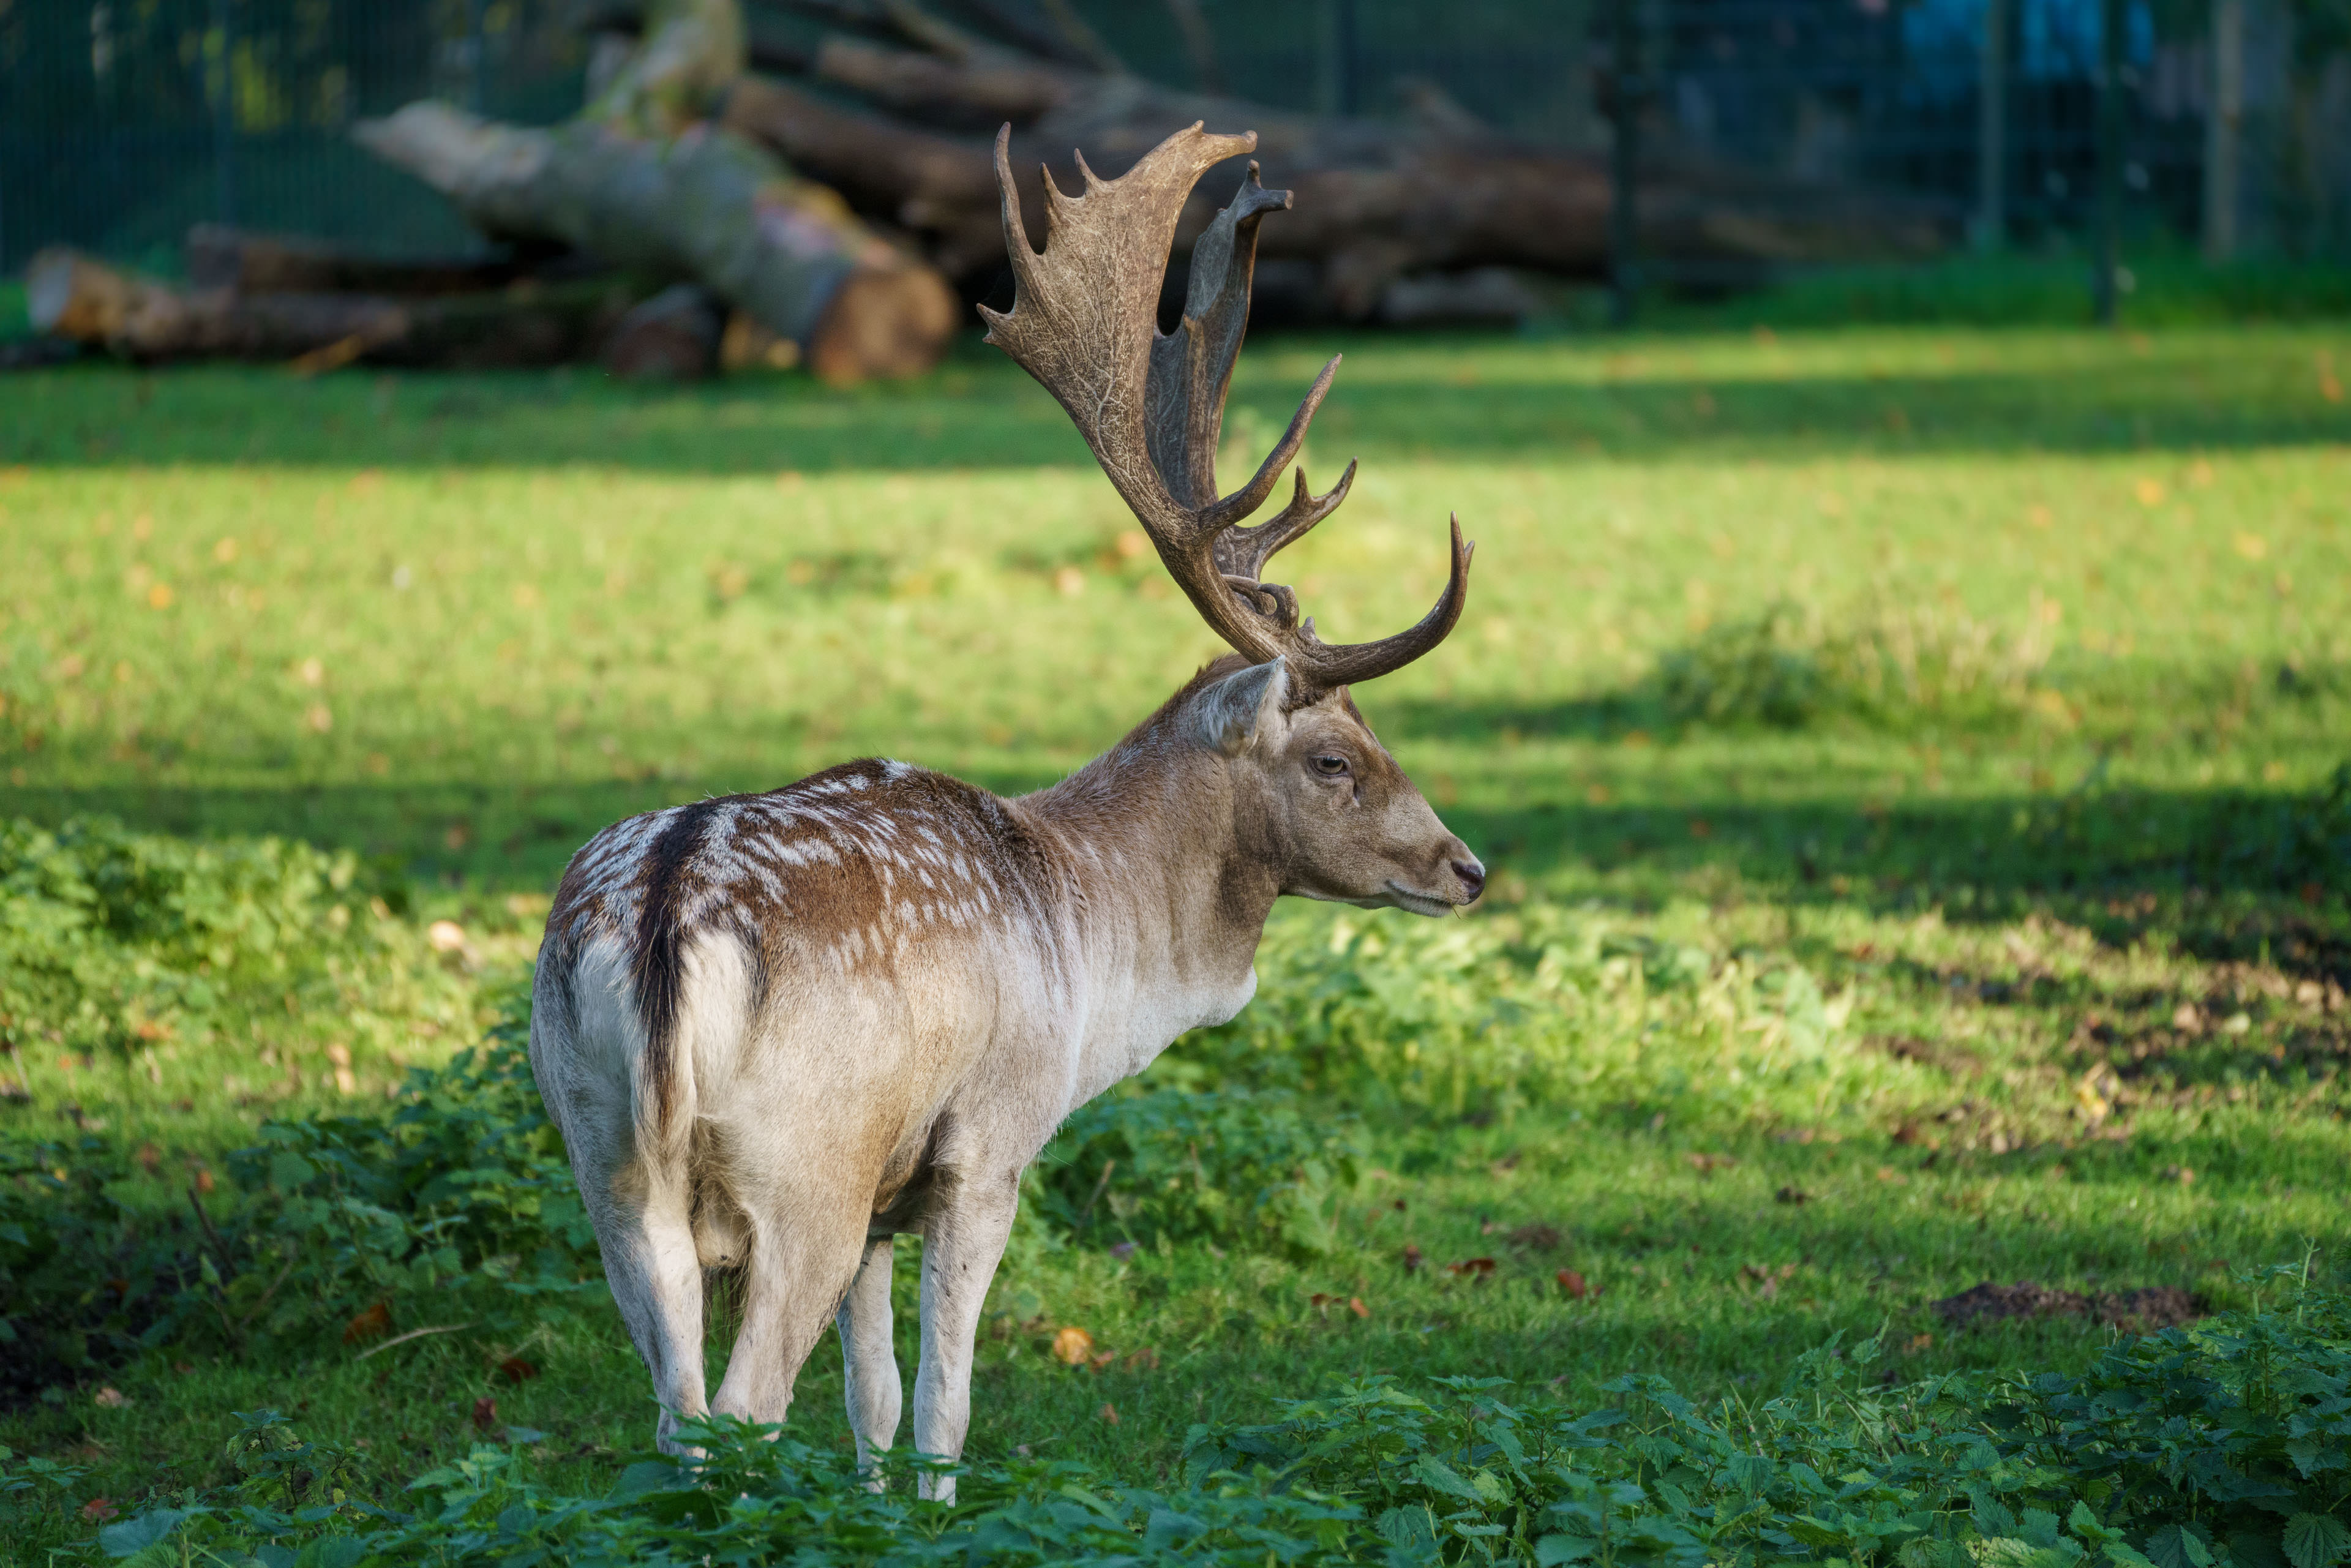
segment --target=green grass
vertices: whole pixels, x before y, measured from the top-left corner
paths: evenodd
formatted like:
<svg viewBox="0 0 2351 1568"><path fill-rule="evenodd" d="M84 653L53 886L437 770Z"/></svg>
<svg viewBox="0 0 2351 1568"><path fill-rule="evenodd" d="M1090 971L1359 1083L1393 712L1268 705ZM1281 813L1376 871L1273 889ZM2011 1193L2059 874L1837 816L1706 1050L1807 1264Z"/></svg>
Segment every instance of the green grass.
<svg viewBox="0 0 2351 1568"><path fill-rule="evenodd" d="M1389 631L1435 597L1447 510L1480 542L1470 613L1445 650L1360 696L1399 758L1497 873L1491 906L1458 924L1283 908L1244 1019L1173 1051L1152 1083L1260 1086L1362 1113L1369 1175L1332 1201L1338 1246L1320 1255L1176 1239L1113 1258L1105 1220L1070 1239L1031 1225L1003 1274L977 1378L974 1450L1081 1456L1138 1480L1164 1477L1193 1420L1269 1418L1273 1403L1367 1372L1507 1375L1586 1403L1627 1368L1665 1372L1696 1395L1769 1386L1803 1349L1889 1326L1899 1371L2086 1364L2105 1333L2070 1319L1952 1334L1926 1303L1988 1278L2095 1290L2175 1283L2241 1305L2229 1270L2343 1246L2351 917L2327 780L2351 752L2351 328L1677 332L1613 341L1285 338L1252 349L1235 391L1235 441L1265 444L1327 351L1351 356L1311 440L1311 473L1365 461L1350 506L1283 563L1330 636ZM361 1102L477 1036L569 852L620 814L883 752L1016 790L1051 780L1115 738L1214 650L1045 394L976 345L922 382L839 395L789 379L641 392L583 375L465 378L78 368L0 379L0 820L104 814L175 835L289 834L356 857L350 905L371 956L156 1042L83 1049L28 1037L16 1057L32 1100L0 1109L11 1144L90 1129L157 1157L117 1190L161 1217L262 1119L341 1106L323 1051L346 1044ZM613 1323L598 1315L531 1336L437 1335L360 1363L324 1321L311 1343L265 1358L166 1346L0 1416L0 1443L90 1466L84 1490L122 1498L205 1480L239 1410L275 1405L405 1477L472 1442L474 1400L542 1432L550 1484L599 1486L651 1432L648 1383ZM812 1443L842 1440L838 1358L825 1346L803 1376L793 1422ZM1975 684L1861 691L1898 638ZM1783 653L1834 699L1776 723L1752 695ZM1064 1324L1121 1359L1073 1372L1048 1354ZM1751 631L1771 612L1823 630L1782 646ZM471 953L433 954L421 925L462 924ZM912 1270L901 1262L902 1357L912 1371ZM515 1385L496 1369L517 1346L545 1375Z"/></svg>

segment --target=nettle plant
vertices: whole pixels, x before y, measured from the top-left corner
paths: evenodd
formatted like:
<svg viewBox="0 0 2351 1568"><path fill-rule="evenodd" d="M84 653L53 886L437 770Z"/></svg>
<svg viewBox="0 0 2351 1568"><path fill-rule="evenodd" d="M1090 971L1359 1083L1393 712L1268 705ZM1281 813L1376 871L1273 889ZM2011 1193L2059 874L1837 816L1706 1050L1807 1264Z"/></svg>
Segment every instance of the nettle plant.
<svg viewBox="0 0 2351 1568"><path fill-rule="evenodd" d="M1441 1377L1417 1388L1379 1376L1286 1406L1273 1423L1192 1428L1176 1485L1136 1488L1071 1460L946 1463L897 1454L861 1468L847 1453L798 1444L776 1428L721 1416L680 1424L698 1458L631 1464L601 1496L563 1495L537 1481L525 1429L393 1490L351 1454L299 1438L271 1412L246 1416L231 1443L237 1479L101 1531L104 1551L147 1563L252 1555L270 1563L588 1564L842 1560L878 1564L1502 1564L1751 1568L1789 1562L1864 1568L2332 1568L2351 1554L2351 1298L2307 1285L2308 1262L2281 1269L2282 1303L2115 1345L2085 1375L1960 1375L1893 1387L1877 1377L1878 1343L1832 1342L1803 1355L1772 1397L1698 1406L1655 1375L1616 1379L1612 1407L1576 1413L1495 1379ZM0 1465L0 1494L54 1510L78 1478ZM961 1482L956 1503L925 1501L880 1479L950 1472Z"/></svg>

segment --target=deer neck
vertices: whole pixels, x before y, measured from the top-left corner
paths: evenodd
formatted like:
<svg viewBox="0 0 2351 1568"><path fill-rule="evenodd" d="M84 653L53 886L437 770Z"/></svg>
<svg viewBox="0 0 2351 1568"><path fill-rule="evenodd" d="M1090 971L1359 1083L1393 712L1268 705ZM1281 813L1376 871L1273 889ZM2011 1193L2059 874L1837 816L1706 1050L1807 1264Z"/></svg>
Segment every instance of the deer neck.
<svg viewBox="0 0 2351 1568"><path fill-rule="evenodd" d="M1085 1016L1080 1034L1077 1103L1144 1067L1180 1033L1232 1018L1255 992L1254 956L1282 877L1270 812L1239 769L1212 750L1180 737L1176 715L1165 710L1119 746L1063 782L1016 802L1049 844L1062 873L1057 927L1069 975Z"/></svg>

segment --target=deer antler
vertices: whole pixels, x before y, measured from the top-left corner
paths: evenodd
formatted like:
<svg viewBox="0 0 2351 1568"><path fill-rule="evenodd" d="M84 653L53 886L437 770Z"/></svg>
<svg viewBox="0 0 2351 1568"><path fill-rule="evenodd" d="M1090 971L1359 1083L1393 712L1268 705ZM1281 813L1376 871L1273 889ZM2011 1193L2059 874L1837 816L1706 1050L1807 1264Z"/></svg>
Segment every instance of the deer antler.
<svg viewBox="0 0 2351 1568"><path fill-rule="evenodd" d="M1258 580L1268 559L1329 516L1345 499L1356 468L1352 462L1333 489L1316 497L1300 470L1291 501L1271 519L1251 528L1235 527L1268 498L1296 455L1340 363L1335 356L1322 370L1281 438L1249 482L1228 496L1217 496L1214 462L1232 368L1245 334L1258 225L1265 213L1290 206L1290 192L1264 190L1254 161L1238 193L1195 244L1184 317L1173 335L1156 330L1157 303L1176 220L1199 176L1217 162L1255 150L1256 134L1210 135L1197 123L1167 138L1121 178L1102 182L1078 158L1084 191L1065 196L1046 173L1047 246L1041 255L1029 245L1010 171L1008 125L998 134L995 160L1017 298L1009 314L983 309L988 335L1061 402L1177 582L1210 626L1239 652L1256 661L1284 659L1302 694L1363 682L1398 669L1441 643L1461 615L1471 550L1452 521L1450 580L1434 608L1413 628L1369 644L1325 645L1287 587Z"/></svg>

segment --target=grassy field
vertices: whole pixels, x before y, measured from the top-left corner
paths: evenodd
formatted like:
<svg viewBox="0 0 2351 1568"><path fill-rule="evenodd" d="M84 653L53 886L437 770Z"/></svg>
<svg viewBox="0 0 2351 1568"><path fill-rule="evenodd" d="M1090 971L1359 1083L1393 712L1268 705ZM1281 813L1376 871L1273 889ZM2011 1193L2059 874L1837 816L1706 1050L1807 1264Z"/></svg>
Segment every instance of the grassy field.
<svg viewBox="0 0 2351 1568"><path fill-rule="evenodd" d="M1350 506L1283 563L1329 636L1385 632L1435 597L1448 509L1480 544L1469 615L1444 651L1359 696L1404 765L1497 873L1488 905L1457 923L1301 907L1278 911L1250 1012L1171 1051L1145 1087L1251 1090L1354 1118L1306 1194L1311 1238L1187 1234L1136 1188L1076 1223L1026 1222L998 1287L977 1383L974 1452L1072 1455L1138 1480L1165 1477L1193 1421L1249 1419L1362 1373L1496 1375L1582 1404L1628 1368L1664 1373L1694 1396L1764 1387L1830 1335L1884 1333L1904 1378L1959 1366L2082 1365L2112 1332L2070 1317L1952 1332L1928 1303L1987 1279L2096 1291L2175 1285L2243 1305L2237 1270L2345 1244L2351 849L2351 329L2331 326L2133 332L1754 329L1608 340L1274 339L1244 359L1229 430L1252 462L1327 352L1349 354L1307 457L1317 479L1364 460ZM635 392L582 375L454 378L84 367L0 380L0 821L110 817L162 835L294 838L345 856L302 915L333 933L301 985L252 982L183 1026L126 967L108 1013L16 1030L0 1141L95 1137L140 1153L110 1191L160 1218L265 1119L384 1105L400 1075L476 1040L527 967L547 891L574 847L616 816L880 752L1017 791L1051 780L1113 740L1214 650L1051 402L977 344L925 382L841 395L791 379ZM360 1361L328 1302L267 1355L194 1341L58 1371L0 1416L0 1443L86 1469L78 1494L125 1500L206 1481L239 1411L275 1406L404 1479L475 1441L476 1400L544 1436L532 1461L562 1485L595 1487L650 1437L648 1383L605 1308L563 1322L427 1336ZM846 1441L831 1348L804 1373L792 1422L813 1443ZM1106 1144L1070 1143L1039 1200L1091 1188ZM1071 1325L1115 1360L1073 1370L1051 1348ZM911 1243L901 1244L901 1359L913 1367ZM5 1552L88 1535L61 1511Z"/></svg>

